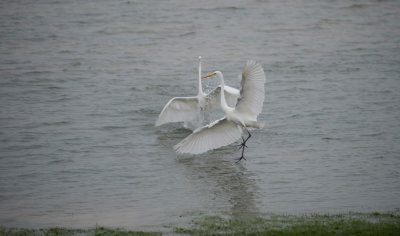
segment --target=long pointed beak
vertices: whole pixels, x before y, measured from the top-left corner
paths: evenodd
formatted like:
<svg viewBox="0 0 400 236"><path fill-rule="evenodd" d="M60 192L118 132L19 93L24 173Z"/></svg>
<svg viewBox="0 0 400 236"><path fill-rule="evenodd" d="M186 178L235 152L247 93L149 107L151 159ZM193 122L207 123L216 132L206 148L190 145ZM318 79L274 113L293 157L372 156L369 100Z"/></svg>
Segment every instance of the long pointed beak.
<svg viewBox="0 0 400 236"><path fill-rule="evenodd" d="M209 74L202 77L202 79L204 79L212 76L216 74L215 72L210 74Z"/></svg>

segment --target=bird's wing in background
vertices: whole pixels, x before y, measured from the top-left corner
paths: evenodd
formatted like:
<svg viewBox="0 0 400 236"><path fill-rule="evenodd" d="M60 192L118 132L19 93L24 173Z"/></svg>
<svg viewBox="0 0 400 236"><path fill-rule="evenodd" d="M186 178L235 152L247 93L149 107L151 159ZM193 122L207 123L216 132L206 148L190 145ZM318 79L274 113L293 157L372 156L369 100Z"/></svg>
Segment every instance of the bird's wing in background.
<svg viewBox="0 0 400 236"><path fill-rule="evenodd" d="M155 125L159 126L166 123L173 122L178 122L189 121L194 119L198 116L199 112L198 100L197 97L175 97L168 102L163 109L158 118Z"/></svg>

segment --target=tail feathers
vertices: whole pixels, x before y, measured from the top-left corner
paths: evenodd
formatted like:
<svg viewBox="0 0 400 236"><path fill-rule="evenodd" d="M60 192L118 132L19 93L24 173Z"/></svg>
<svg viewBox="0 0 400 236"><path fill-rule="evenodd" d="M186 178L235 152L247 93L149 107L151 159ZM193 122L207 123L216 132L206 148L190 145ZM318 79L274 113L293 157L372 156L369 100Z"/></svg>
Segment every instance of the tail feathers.
<svg viewBox="0 0 400 236"><path fill-rule="evenodd" d="M262 129L264 127L264 123L259 122L255 121L250 122L246 123L246 128L251 129L251 130L254 129Z"/></svg>

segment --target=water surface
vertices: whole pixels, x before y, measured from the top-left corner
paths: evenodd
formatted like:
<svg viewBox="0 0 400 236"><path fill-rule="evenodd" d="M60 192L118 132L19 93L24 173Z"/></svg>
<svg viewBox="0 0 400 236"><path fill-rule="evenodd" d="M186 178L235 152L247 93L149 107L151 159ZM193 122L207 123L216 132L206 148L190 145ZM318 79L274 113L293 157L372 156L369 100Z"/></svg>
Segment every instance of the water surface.
<svg viewBox="0 0 400 236"><path fill-rule="evenodd" d="M272 213L338 212L357 211L392 211L399 207L400 201L400 80L400 3L396 1L330 1L144 1L19 1L0 2L0 224L5 226L36 227L56 226L91 227L95 224L133 228L161 226L183 221L200 214L237 215ZM234 145L196 156L177 156L172 147L191 132L177 123L154 128L154 122L166 102L172 97L196 95L197 61L199 54L203 57L203 73L219 70L223 72L228 85L238 87L236 79L247 59L255 59L263 65L267 77L265 106L259 119L266 124L263 130L253 132L246 151L247 160L236 165L235 160L241 154Z"/></svg>

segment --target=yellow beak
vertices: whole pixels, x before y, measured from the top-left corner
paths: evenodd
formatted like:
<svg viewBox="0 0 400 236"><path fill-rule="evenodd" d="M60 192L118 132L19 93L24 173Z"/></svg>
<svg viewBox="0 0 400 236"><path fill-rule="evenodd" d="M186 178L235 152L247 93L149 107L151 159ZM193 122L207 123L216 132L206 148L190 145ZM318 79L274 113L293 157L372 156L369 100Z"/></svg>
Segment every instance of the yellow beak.
<svg viewBox="0 0 400 236"><path fill-rule="evenodd" d="M204 79L212 76L216 74L215 72L210 74L209 74L202 77L202 79Z"/></svg>

